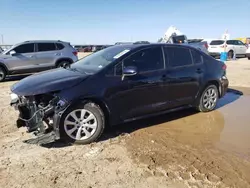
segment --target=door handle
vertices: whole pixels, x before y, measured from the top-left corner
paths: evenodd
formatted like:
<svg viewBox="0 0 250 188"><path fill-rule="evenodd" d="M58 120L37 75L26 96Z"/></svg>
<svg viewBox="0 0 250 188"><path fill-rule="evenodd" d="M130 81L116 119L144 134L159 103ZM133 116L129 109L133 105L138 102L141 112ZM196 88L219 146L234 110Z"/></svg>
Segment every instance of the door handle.
<svg viewBox="0 0 250 188"><path fill-rule="evenodd" d="M56 56L59 56L61 54L59 53L55 53Z"/></svg>
<svg viewBox="0 0 250 188"><path fill-rule="evenodd" d="M165 75L162 75L161 79L164 81L168 80L170 78L168 76L164 74Z"/></svg>
<svg viewBox="0 0 250 188"><path fill-rule="evenodd" d="M200 74L203 73L203 70L199 68L196 70L196 73Z"/></svg>

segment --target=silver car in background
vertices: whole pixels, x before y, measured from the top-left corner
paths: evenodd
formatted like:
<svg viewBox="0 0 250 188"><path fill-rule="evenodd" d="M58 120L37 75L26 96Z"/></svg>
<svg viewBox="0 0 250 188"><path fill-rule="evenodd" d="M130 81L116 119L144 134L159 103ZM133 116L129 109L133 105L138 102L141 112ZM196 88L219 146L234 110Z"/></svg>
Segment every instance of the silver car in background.
<svg viewBox="0 0 250 188"><path fill-rule="evenodd" d="M53 41L51 40L39 40L41 41L35 40L37 41L28 41L14 45L9 49L0 54L0 82L4 80L7 75L11 75L31 73L38 72L58 67L65 67L77 61L78 59L77 55L77 51L71 46L69 42L66 42L58 40Z"/></svg>

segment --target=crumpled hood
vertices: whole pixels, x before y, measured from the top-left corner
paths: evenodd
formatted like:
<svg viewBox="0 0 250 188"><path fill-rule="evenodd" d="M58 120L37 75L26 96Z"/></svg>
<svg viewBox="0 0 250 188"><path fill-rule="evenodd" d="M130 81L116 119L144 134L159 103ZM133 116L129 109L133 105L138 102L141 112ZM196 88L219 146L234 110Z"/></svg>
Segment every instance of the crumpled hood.
<svg viewBox="0 0 250 188"><path fill-rule="evenodd" d="M88 77L88 75L83 73L81 73L75 70L60 68L56 69L54 69L29 76L21 80L12 86L11 89L12 92L20 96L29 96L47 93L55 91L58 91L72 87L78 84L82 81Z"/></svg>

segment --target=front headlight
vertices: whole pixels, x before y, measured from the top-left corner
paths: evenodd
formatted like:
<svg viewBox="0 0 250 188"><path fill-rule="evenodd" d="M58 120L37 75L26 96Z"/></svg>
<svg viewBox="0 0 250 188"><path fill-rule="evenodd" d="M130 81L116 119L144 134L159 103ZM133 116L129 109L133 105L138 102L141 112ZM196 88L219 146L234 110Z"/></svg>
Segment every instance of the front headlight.
<svg viewBox="0 0 250 188"><path fill-rule="evenodd" d="M10 95L11 101L10 106L14 106L15 110L18 110L18 106L17 108L19 102L19 98L18 95L14 94L16 93L11 93Z"/></svg>
<svg viewBox="0 0 250 188"><path fill-rule="evenodd" d="M16 93L11 93L10 95L11 99L11 103L17 103L19 99L18 95L14 94Z"/></svg>

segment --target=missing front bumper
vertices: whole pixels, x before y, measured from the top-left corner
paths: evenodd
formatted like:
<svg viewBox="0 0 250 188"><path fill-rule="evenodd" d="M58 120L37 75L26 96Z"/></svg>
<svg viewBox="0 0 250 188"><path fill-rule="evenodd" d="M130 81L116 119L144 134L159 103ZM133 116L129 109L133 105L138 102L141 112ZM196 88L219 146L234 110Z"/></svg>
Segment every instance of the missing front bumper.
<svg viewBox="0 0 250 188"><path fill-rule="evenodd" d="M33 102L28 102L23 100L19 98L18 100L14 99L15 100L11 100L11 104L10 105L14 107L18 112L19 110L19 117L17 121L16 120L16 125L18 128L22 127L26 127L29 133L33 132L37 137L42 139L45 135L51 135L50 141L51 140L59 140L60 138L60 128L59 130L61 116L67 108L69 106L65 105L64 104L63 108L57 108L53 105L49 105L45 108L41 109ZM51 121L53 123L48 123Z"/></svg>

